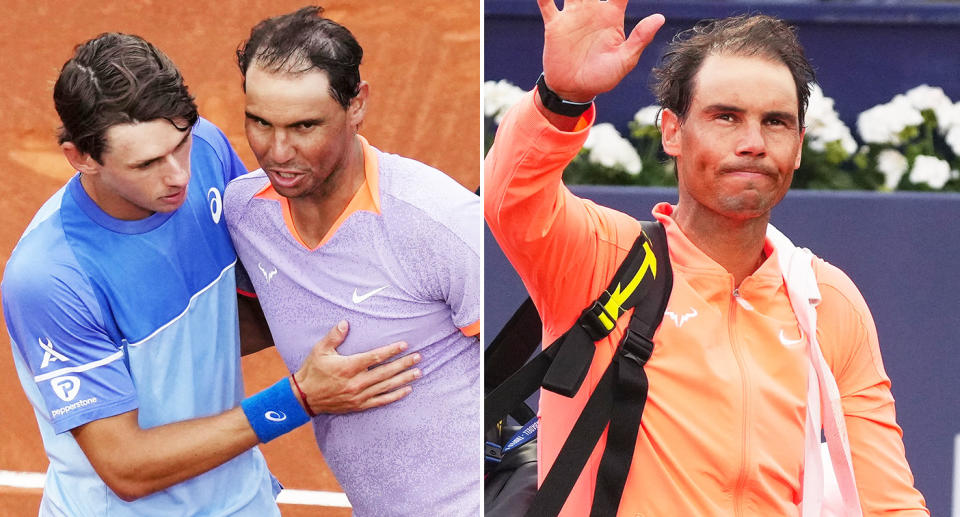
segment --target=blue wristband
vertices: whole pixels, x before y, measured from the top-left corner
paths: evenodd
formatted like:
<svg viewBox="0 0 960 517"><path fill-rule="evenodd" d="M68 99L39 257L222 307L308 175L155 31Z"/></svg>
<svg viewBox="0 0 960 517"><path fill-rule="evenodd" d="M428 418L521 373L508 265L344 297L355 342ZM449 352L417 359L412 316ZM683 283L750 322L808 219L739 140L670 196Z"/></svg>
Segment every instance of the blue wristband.
<svg viewBox="0 0 960 517"><path fill-rule="evenodd" d="M270 387L242 401L241 406L250 424L262 444L299 427L310 420L310 419L292 390L289 378L285 377Z"/></svg>

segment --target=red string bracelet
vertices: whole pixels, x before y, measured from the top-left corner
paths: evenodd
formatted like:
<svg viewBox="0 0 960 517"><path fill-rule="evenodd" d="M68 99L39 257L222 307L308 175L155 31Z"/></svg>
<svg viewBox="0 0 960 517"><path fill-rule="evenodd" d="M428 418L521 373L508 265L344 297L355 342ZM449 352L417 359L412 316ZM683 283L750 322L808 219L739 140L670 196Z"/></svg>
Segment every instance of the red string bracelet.
<svg viewBox="0 0 960 517"><path fill-rule="evenodd" d="M292 382L295 387L304 406L307 414L312 418L317 416L317 414L313 412L308 403L305 395L299 386L296 380L295 375L291 375Z"/></svg>

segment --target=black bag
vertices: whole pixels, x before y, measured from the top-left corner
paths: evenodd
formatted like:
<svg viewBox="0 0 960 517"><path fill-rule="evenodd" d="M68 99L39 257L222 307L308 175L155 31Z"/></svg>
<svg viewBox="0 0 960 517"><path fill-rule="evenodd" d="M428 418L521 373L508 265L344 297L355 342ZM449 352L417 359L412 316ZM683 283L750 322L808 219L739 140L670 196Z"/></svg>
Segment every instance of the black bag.
<svg viewBox="0 0 960 517"><path fill-rule="evenodd" d="M484 505L485 515L496 516L522 516L537 492L537 443L534 430L527 440L515 447L503 451L510 441L529 427L509 425L494 428L492 437L488 432L485 458L489 471L485 473L485 482ZM536 424L535 418L527 424Z"/></svg>
<svg viewBox="0 0 960 517"><path fill-rule="evenodd" d="M607 290L583 312L575 324L552 344L528 362L523 364L540 342L542 324L530 300L525 301L485 352L485 382L486 388L484 426L486 433L485 516L554 516L558 514L603 431L609 426L607 442L598 471L591 516L606 517L616 515L633 454L647 392L647 379L642 367L653 352L653 335L662 319L672 287L672 274L663 226L656 222L642 222L642 232L618 269ZM569 397L576 394L591 364L596 342L609 335L621 315L633 307L634 312L616 353L588 401L540 488L536 490L535 440L531 439L513 448L508 442L515 440L515 426L504 425L508 414L520 422L536 425L535 416L523 401L541 387Z"/></svg>

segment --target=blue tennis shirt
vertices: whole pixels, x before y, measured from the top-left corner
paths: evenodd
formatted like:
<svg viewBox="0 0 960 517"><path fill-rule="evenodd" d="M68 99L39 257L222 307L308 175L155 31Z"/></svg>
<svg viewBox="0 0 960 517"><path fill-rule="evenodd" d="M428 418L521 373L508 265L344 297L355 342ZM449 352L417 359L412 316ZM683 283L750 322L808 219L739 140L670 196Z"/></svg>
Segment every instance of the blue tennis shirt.
<svg viewBox="0 0 960 517"><path fill-rule="evenodd" d="M235 254L222 213L222 194L228 180L247 172L221 131L203 118L194 126L190 158L191 176L185 205L171 213L158 213L137 221L118 220L105 213L88 197L76 175L41 207L11 255L0 289L18 375L36 416L50 463L40 514L73 516L280 515L275 502L276 485L259 450L251 449L213 470L131 503L120 500L100 479L69 431L88 422L138 409L140 427L146 428L219 413L238 405L243 396L236 307Z"/></svg>

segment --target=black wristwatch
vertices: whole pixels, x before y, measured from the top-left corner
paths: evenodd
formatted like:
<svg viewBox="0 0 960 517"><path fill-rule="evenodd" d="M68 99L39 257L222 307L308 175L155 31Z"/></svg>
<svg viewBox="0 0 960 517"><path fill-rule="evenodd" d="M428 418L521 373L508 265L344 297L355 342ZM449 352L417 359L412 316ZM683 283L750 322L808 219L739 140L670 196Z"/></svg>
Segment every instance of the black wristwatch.
<svg viewBox="0 0 960 517"><path fill-rule="evenodd" d="M582 103L569 101L562 98L555 92L550 89L546 84L544 75L542 72L537 82L537 89L543 106L550 111L557 114L570 117L578 117L588 110L593 103L593 99L587 102Z"/></svg>

